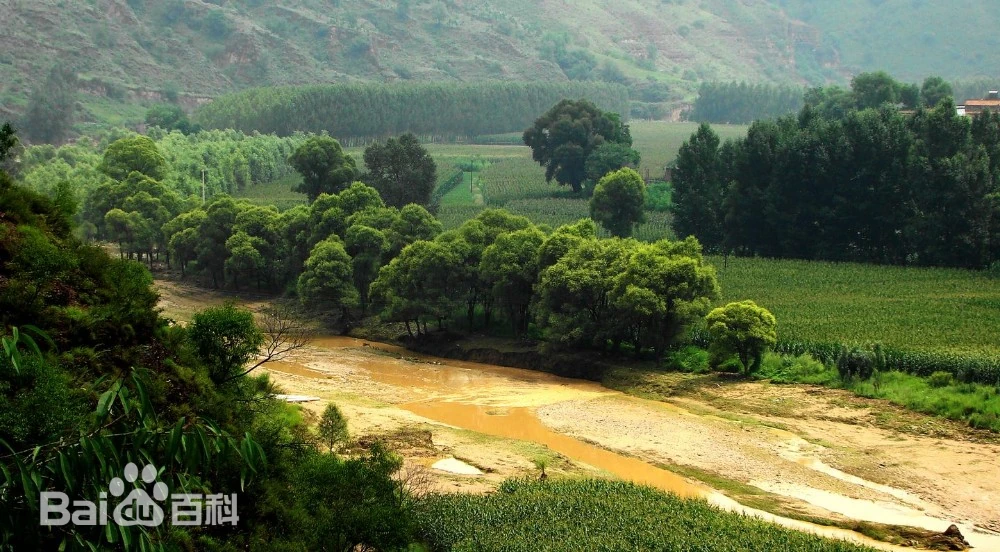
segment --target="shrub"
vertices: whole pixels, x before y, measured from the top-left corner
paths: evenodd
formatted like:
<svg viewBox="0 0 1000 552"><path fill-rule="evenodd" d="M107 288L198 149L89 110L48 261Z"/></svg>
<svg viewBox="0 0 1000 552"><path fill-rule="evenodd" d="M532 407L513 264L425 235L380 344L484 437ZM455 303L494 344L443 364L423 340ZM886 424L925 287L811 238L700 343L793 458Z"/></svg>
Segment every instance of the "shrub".
<svg viewBox="0 0 1000 552"><path fill-rule="evenodd" d="M706 350L693 346L688 346L676 351L672 352L667 355L664 361L664 368L668 370L689 373L700 374L709 372L709 354Z"/></svg>
<svg viewBox="0 0 1000 552"><path fill-rule="evenodd" d="M837 372L830 368L807 353L794 357L770 353L765 355L761 368L757 374L758 378L781 384L790 383L804 383L820 385L826 385L834 382L837 378Z"/></svg>
<svg viewBox="0 0 1000 552"><path fill-rule="evenodd" d="M954 384L954 378L951 373L943 371L937 371L928 376L928 384L934 388L941 388Z"/></svg>

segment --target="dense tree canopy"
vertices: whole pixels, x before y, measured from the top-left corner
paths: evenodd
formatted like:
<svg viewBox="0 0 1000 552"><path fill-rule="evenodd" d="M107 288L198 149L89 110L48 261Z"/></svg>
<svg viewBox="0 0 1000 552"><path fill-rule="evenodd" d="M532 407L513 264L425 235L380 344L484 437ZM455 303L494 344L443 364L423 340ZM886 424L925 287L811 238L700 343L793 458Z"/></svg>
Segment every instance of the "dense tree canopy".
<svg viewBox="0 0 1000 552"><path fill-rule="evenodd" d="M633 169L625 168L605 175L598 183L590 202L591 218L602 225L615 237L630 237L634 227L645 220L646 185L641 176Z"/></svg>
<svg viewBox="0 0 1000 552"><path fill-rule="evenodd" d="M60 143L66 138L74 122L77 106L76 98L78 81L77 73L67 65L57 63L51 69L43 82L32 91L23 126L27 139L37 143Z"/></svg>
<svg viewBox="0 0 1000 552"><path fill-rule="evenodd" d="M703 123L692 137L682 145L678 153L675 170L673 176L674 227L677 234L683 236L696 235L706 247L715 248L722 244L724 214L722 210L722 206L725 189L728 183L723 180L719 148L721 141L708 124Z"/></svg>
<svg viewBox="0 0 1000 552"><path fill-rule="evenodd" d="M746 124L755 120L775 117L797 112L803 106L803 89L787 86L777 86L762 84L705 82L700 85L698 95L687 119L698 122L737 124Z"/></svg>
<svg viewBox="0 0 1000 552"><path fill-rule="evenodd" d="M474 83L356 83L258 88L220 97L199 109L194 119L207 128L235 129L248 133L255 131L290 136L298 132L328 133L341 138L379 138L409 131L419 136L465 137L523 131L538 115L563 98L587 98L603 109L618 113L628 113L629 95L627 88L618 84L587 82L547 82L519 83L507 81L489 81ZM376 114L372 106L378 106Z"/></svg>
<svg viewBox="0 0 1000 552"><path fill-rule="evenodd" d="M165 159L158 149L156 143L146 136L138 135L120 139L114 142L105 150L100 170L113 179L120 181L124 180L133 172L137 172L154 180L162 181L168 173L168 167Z"/></svg>
<svg viewBox="0 0 1000 552"><path fill-rule="evenodd" d="M591 154L604 143L617 143L631 148L632 140L628 126L622 122L617 114L604 112L588 100L562 100L534 122L533 126L524 131L523 140L532 150L533 159L546 169L546 179L550 181L554 178L560 184L570 186L574 192L580 192L587 177L586 163Z"/></svg>
<svg viewBox="0 0 1000 552"><path fill-rule="evenodd" d="M322 193L334 194L338 193L354 181L357 175L357 170L354 158L344 153L338 141L325 135L311 137L298 146L287 161L302 175L303 181L295 190L306 195L311 203Z"/></svg>
<svg viewBox="0 0 1000 552"><path fill-rule="evenodd" d="M363 179L377 191L387 205L399 208L411 203L427 205L437 183L437 171L435 163L426 150L413 134L405 134L397 138L391 138L384 142L376 142L365 148L364 161L368 172Z"/></svg>
<svg viewBox="0 0 1000 552"><path fill-rule="evenodd" d="M953 102L945 98L935 108L919 108L910 116L887 104L875 109L849 109L841 116L832 117L808 104L798 116L756 122L745 138L717 147L718 139L710 129L702 127L680 150L674 196L677 232L694 234L712 248L721 247L738 253L810 259L844 260L983 268L1000 259L996 199L1000 177L996 137L1000 135L1000 118L991 113L971 120L957 115ZM873 95L884 88L872 85Z"/></svg>
<svg viewBox="0 0 1000 552"><path fill-rule="evenodd" d="M751 374L759 368L764 354L777 343L776 318L766 309L758 306L752 300L726 304L711 311L706 318L707 328L712 337L712 351L714 359L718 363L734 356L739 360L741 369L744 374Z"/></svg>

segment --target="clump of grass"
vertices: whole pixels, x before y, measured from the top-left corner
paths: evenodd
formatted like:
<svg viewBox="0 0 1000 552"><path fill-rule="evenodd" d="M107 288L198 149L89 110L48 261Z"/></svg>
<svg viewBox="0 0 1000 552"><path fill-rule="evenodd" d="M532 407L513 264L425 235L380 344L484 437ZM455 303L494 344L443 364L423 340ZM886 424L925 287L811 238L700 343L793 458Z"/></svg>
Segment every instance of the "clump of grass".
<svg viewBox="0 0 1000 552"><path fill-rule="evenodd" d="M970 427L1000 432L1000 390L995 386L972 383L958 383L946 373L948 377L933 375L928 379L899 372L887 372L882 375L880 384L876 386L872 380L856 381L848 383L846 387L861 396L887 400L911 410L967 423Z"/></svg>
<svg viewBox="0 0 1000 552"><path fill-rule="evenodd" d="M766 379L778 384L797 383L802 383L818 385L833 385L839 383L839 379L837 371L817 360L807 353L796 356L789 356L769 353L764 356L762 364L756 375L759 379Z"/></svg>

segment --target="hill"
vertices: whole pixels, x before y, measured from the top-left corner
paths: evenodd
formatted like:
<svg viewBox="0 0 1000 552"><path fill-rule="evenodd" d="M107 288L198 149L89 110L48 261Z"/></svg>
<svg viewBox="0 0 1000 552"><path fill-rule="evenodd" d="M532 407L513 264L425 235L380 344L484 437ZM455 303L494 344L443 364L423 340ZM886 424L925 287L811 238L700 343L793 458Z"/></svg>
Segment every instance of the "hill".
<svg viewBox="0 0 1000 552"><path fill-rule="evenodd" d="M846 81L852 72L882 68L915 81L932 72L954 79L998 74L1000 61L986 54L999 40L993 35L1000 15L983 0L960 0L961 6L916 0L847 0L834 5L808 0L737 2L730 0L539 0L363 0L344 2L337 0L205 0L0 0L0 118L23 114L30 94L57 61L78 72L83 110L80 119L105 122L141 117L141 110L120 110L122 102L178 101L191 108L221 93L257 86L331 82L416 80L465 81L496 79L534 82L590 79L632 83L633 100L661 106L651 114L665 116L694 97L699 82L739 80L804 84Z"/></svg>

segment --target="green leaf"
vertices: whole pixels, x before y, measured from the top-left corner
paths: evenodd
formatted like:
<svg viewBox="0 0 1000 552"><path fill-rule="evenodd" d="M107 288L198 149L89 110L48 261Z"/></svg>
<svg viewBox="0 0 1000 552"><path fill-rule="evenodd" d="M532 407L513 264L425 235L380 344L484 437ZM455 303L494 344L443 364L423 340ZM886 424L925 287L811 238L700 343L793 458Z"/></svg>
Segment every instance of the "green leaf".
<svg viewBox="0 0 1000 552"><path fill-rule="evenodd" d="M68 488L74 487L74 480L72 476L72 471L69 463L69 459L63 451L60 451L58 455L59 459L61 473Z"/></svg>
<svg viewBox="0 0 1000 552"><path fill-rule="evenodd" d="M116 381L110 389L109 389L100 396L96 412L99 420L106 418L109 412L111 404L117 395L117 392L120 387L120 382Z"/></svg>

